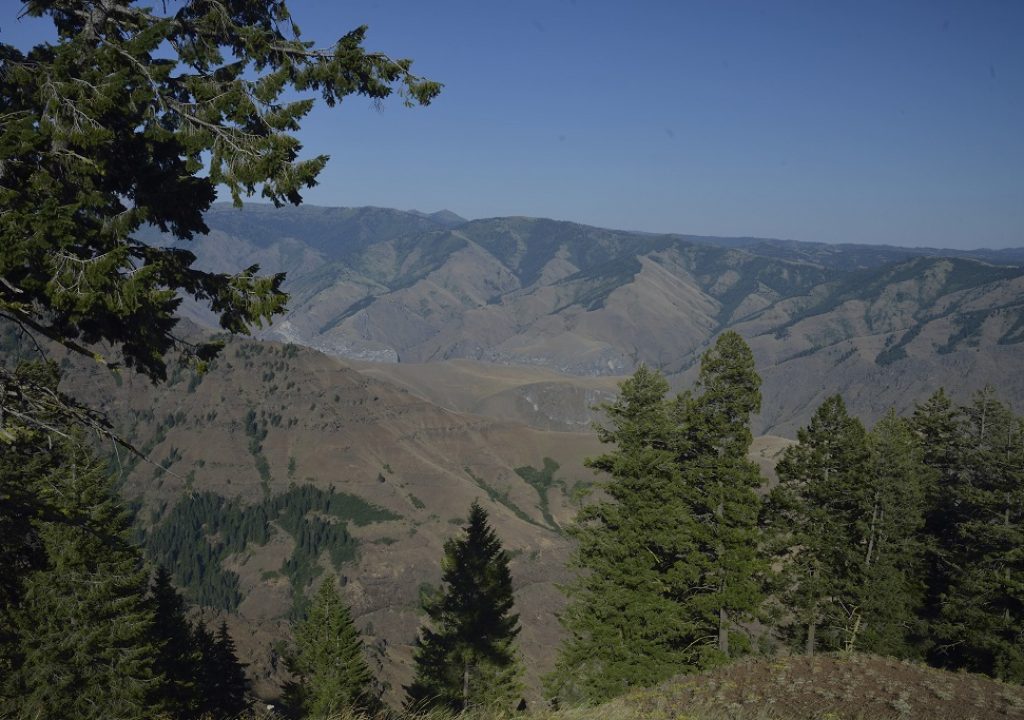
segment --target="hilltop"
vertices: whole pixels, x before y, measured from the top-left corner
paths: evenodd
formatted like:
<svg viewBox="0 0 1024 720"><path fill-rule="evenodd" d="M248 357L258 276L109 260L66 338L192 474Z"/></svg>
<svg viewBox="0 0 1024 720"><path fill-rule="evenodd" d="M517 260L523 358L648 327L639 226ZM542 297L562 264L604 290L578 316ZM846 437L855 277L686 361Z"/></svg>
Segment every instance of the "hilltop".
<svg viewBox="0 0 1024 720"><path fill-rule="evenodd" d="M984 720L999 718L1024 718L1024 688L982 676L964 673L952 673L913 663L872 656L870 655L781 656L741 660L729 666L696 675L680 677L656 688L638 691L596 708L563 711L552 716L564 720L638 720L650 718L691 718L695 720Z"/></svg>

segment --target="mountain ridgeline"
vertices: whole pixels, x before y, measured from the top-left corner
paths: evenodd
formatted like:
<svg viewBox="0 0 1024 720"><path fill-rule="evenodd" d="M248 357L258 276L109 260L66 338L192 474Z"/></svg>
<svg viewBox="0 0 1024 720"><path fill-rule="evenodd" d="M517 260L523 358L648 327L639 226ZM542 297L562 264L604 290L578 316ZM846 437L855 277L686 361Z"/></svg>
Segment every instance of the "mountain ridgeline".
<svg viewBox="0 0 1024 720"><path fill-rule="evenodd" d="M893 405L904 411L941 384L970 392L995 383L1012 404L1024 399L1024 381L1019 372L1024 336L1024 250L953 251L860 245L830 245L749 238L717 238L616 231L551 220L517 217L465 221L449 212L427 214L378 208L272 208L252 205L241 211L219 205L206 216L212 233L182 246L196 253L202 266L216 271L258 262L265 272L288 272L289 312L264 331L264 337L303 344L346 359L408 364L463 359L506 366L533 366L576 377L626 376L642 362L663 371L678 388L690 384L700 355L719 332L736 329L751 345L764 381L765 407L756 431L792 434L826 396L841 391L856 414L874 420ZM198 308L185 309L200 323L210 321Z"/></svg>

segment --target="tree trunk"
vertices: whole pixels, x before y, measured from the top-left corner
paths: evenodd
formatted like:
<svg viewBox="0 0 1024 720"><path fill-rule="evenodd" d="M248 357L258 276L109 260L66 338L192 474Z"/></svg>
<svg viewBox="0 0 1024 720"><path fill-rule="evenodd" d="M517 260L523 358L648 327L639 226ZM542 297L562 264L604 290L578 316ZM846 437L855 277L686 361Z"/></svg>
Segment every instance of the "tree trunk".
<svg viewBox="0 0 1024 720"><path fill-rule="evenodd" d="M469 699L470 677L470 664L468 660L464 661L463 684L462 692L463 706L463 711L469 710Z"/></svg>
<svg viewBox="0 0 1024 720"><path fill-rule="evenodd" d="M808 623L805 650L805 654L808 656L813 656L816 643L816 629L817 623L813 620Z"/></svg>
<svg viewBox="0 0 1024 720"><path fill-rule="evenodd" d="M720 608L719 613L719 636L718 641L720 650L728 659L729 655L728 615L725 608Z"/></svg>
<svg viewBox="0 0 1024 720"><path fill-rule="evenodd" d="M875 545L876 526L879 514L879 499L880 491L876 490L873 504L868 546L865 561L865 566L870 568L872 556Z"/></svg>

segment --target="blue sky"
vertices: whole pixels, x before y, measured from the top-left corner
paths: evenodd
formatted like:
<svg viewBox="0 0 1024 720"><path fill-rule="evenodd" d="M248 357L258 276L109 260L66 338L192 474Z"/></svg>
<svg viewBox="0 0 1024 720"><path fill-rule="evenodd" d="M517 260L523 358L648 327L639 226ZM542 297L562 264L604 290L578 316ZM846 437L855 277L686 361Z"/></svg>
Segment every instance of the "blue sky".
<svg viewBox="0 0 1024 720"><path fill-rule="evenodd" d="M310 153L329 153L333 159L306 201L323 205L374 205L430 211L446 208L470 218L503 215L544 216L609 227L660 232L767 236L813 241L968 247L1024 246L1024 2L987 0L968 2L784 2L724 0L673 2L572 0L323 2L293 0L289 4L305 37L325 46L357 24L369 24L368 48L415 59L414 70L446 84L442 94L430 108L404 109L396 99L378 111L360 97L310 115L301 135ZM0 40L23 46L35 36L32 23L12 21L15 2L0 13Z"/></svg>

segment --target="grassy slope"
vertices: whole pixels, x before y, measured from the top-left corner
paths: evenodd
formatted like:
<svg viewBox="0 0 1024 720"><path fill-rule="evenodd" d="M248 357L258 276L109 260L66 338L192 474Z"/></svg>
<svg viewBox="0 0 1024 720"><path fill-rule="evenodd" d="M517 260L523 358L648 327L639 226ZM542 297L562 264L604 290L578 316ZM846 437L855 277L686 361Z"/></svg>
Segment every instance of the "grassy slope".
<svg viewBox="0 0 1024 720"><path fill-rule="evenodd" d="M809 658L801 656L750 658L710 672L677 678L655 688L640 690L597 707L568 708L556 711L532 708L530 712L509 714L480 712L457 716L440 713L429 716L430 720L495 720L513 717L525 720L984 720L1000 718L1024 718L1024 687L1006 684L981 675L948 672L916 664L868 655L829 654ZM411 720L406 715L396 715L388 720ZM356 720L346 716L331 720Z"/></svg>
<svg viewBox="0 0 1024 720"><path fill-rule="evenodd" d="M1005 718L1024 718L1024 687L1006 684L979 675L947 672L907 662L865 655L822 655L812 658L801 656L748 660L710 673L678 679L656 689L643 691L615 701L594 712L567 713L565 720L588 717L622 720L637 718L675 718L757 720L861 720L919 718L934 720Z"/></svg>

